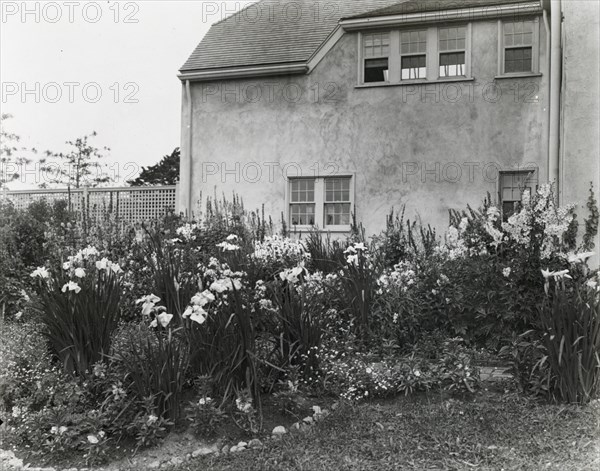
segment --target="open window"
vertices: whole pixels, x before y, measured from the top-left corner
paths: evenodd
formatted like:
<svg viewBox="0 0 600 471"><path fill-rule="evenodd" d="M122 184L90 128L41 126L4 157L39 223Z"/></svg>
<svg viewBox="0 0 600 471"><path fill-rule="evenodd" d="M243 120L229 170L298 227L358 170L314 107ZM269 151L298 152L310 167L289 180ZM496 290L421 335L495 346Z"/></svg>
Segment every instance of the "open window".
<svg viewBox="0 0 600 471"><path fill-rule="evenodd" d="M364 34L363 39L363 59L364 63L363 70L363 79L364 83L388 82L389 66L390 35L387 31L382 33L374 33Z"/></svg>

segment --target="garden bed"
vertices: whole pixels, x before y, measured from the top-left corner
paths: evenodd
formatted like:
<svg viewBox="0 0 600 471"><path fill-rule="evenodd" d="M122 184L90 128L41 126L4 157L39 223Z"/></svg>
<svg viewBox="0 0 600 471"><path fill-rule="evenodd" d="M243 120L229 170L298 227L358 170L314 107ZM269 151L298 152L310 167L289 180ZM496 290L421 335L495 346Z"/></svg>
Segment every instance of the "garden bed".
<svg viewBox="0 0 600 471"><path fill-rule="evenodd" d="M70 213L42 205L33 212L0 211L0 281L0 417L4 422L2 447L14 449L30 465L64 468L149 469L161 468L192 469L584 469L595 464L600 376L600 274L587 266L595 224L586 221L582 245L577 245L577 226L572 207L557 208L550 186L544 185L507 219L487 199L480 211L452 212L447 233L441 240L433 229L390 215L385 232L367 239L356 223L346 240L331 240L317 230L301 238L278 232L256 213L247 213L237 199L208 206L204 219L193 221L171 216L146 227L140 237L124 234L119 221L72 221ZM23 249L34 233L39 256Z"/></svg>

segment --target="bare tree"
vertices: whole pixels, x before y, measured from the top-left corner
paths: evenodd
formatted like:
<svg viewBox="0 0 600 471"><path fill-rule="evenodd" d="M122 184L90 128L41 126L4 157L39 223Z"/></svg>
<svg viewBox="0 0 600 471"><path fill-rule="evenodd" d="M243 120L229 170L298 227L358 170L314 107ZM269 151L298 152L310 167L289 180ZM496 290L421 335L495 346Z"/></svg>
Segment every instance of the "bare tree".
<svg viewBox="0 0 600 471"><path fill-rule="evenodd" d="M85 186L95 187L103 183L114 181L114 177L108 173L101 170L107 166L98 161L105 157L100 151L111 151L107 146L100 149L95 147L87 141L92 137L97 137L95 130L91 135L86 135L73 141L65 141L71 147L70 151L63 153L58 153L50 151L46 151L47 158L55 159L57 162L48 162L47 159L43 159L41 168L49 178L51 183L60 183L65 184L69 187L78 188ZM47 186L44 182L41 186Z"/></svg>
<svg viewBox="0 0 600 471"><path fill-rule="evenodd" d="M18 144L20 140L19 136L6 130L6 121L13 116L9 114L2 114L0 117L0 188L3 188L6 184L19 178L22 165L28 164L31 160L24 155L29 150L23 147L19 147ZM28 149L35 153L36 149Z"/></svg>

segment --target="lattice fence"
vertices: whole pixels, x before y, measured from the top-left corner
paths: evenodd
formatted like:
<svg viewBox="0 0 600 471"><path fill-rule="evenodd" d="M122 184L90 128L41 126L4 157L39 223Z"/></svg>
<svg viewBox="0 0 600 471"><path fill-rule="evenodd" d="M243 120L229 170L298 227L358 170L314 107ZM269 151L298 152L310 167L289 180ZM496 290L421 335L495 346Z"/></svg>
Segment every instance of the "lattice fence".
<svg viewBox="0 0 600 471"><path fill-rule="evenodd" d="M44 199L49 202L60 200L66 200L70 208L75 211L84 213L93 220L110 212L122 221L133 223L153 220L177 211L177 186L153 186L149 187L88 188L71 190L65 189L11 191L0 192L0 196L11 201L16 208L21 209L27 208L34 201Z"/></svg>

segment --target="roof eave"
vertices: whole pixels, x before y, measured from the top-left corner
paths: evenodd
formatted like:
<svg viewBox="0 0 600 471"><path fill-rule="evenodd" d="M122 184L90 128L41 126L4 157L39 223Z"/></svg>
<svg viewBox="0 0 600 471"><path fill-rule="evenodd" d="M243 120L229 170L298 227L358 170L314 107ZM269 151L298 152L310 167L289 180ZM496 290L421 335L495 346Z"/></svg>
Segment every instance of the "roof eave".
<svg viewBox="0 0 600 471"><path fill-rule="evenodd" d="M476 7L457 9L442 10L375 17L341 19L339 24L346 31L352 31L377 28L424 23L434 23L482 19L487 19L511 16L520 16L530 14L539 14L542 10L542 5L540 0L512 4Z"/></svg>
<svg viewBox="0 0 600 471"><path fill-rule="evenodd" d="M178 78L183 81L189 80L192 81L206 81L223 80L270 76L304 74L309 70L307 62L295 63L274 64L268 65L227 68L204 70L198 70L180 71Z"/></svg>

